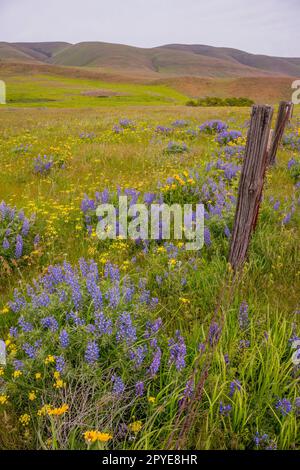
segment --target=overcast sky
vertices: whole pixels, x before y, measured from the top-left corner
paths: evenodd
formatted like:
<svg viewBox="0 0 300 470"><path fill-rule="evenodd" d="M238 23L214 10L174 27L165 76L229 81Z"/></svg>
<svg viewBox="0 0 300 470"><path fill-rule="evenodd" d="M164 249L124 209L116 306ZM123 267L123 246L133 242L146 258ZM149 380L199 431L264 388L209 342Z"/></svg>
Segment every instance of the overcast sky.
<svg viewBox="0 0 300 470"><path fill-rule="evenodd" d="M0 0L0 41L14 42L21 41L65 41L73 43L85 41L99 41L120 43L144 47L150 47L170 43L203 44L232 47L256 53L262 53L271 55L300 57L300 0L47 0Z"/></svg>

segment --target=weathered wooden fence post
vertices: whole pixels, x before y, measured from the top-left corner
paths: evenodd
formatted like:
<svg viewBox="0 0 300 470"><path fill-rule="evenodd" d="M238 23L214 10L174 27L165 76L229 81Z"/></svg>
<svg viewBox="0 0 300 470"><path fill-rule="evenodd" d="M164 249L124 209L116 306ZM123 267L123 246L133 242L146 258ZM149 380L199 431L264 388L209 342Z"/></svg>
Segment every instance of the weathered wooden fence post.
<svg viewBox="0 0 300 470"><path fill-rule="evenodd" d="M275 130L273 136L272 144L270 149L269 158L269 164L274 165L276 161L276 155L286 127L288 123L292 116L293 110L293 103L291 102L281 101L279 105L278 115L277 118Z"/></svg>
<svg viewBox="0 0 300 470"><path fill-rule="evenodd" d="M263 188L265 173L268 162L268 146L273 110L271 106L254 105L252 109L252 113L250 127L248 134L243 167L240 179L237 204L233 231L230 249L229 261L235 271L244 263L247 253L252 233L256 226Z"/></svg>

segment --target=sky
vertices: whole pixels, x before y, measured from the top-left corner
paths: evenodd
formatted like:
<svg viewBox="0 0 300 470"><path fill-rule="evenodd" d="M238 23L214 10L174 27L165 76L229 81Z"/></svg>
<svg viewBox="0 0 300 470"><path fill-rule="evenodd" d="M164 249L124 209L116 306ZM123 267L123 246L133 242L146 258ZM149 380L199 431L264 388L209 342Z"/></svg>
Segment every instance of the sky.
<svg viewBox="0 0 300 470"><path fill-rule="evenodd" d="M300 0L50 0L0 0L0 41L19 42L65 41L72 43L87 41L98 41L119 43L142 47L152 47L169 43L202 44L238 48L248 52L290 57L300 57Z"/></svg>

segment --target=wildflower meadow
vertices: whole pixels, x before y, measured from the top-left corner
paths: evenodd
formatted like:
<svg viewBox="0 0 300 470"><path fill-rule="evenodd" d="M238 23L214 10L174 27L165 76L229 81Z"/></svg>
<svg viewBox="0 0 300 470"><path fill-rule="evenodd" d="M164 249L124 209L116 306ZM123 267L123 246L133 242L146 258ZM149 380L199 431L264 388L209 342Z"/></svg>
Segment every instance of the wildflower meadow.
<svg viewBox="0 0 300 470"><path fill-rule="evenodd" d="M103 107L91 102L91 107L82 107L82 95L69 106L8 104L0 109L0 336L5 343L6 362L0 365L0 449L107 450L194 449L201 450L299 450L300 378L300 264L300 111L297 105L278 153L276 166L268 168L257 228L252 239L246 264L236 277L227 261L250 116L250 107L218 107L184 106L188 98L163 86L158 87L156 96L138 85L135 101L118 106L117 97ZM97 234L99 204L115 203L120 195L127 196L129 208L136 204L204 204L204 244L200 250L188 251L184 239L133 240L122 237L120 230L115 239L100 240Z"/></svg>

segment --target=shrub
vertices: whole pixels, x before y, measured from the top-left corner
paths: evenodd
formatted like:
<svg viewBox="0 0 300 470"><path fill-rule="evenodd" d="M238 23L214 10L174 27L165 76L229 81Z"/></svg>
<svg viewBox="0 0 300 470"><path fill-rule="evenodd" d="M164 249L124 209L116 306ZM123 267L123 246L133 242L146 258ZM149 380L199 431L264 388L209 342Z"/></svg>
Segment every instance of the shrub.
<svg viewBox="0 0 300 470"><path fill-rule="evenodd" d="M238 98L233 97L229 98L209 97L204 97L206 98L201 98L190 100L185 104L188 106L193 106L198 107L196 106L209 107L221 107L225 106L234 107L248 107L253 105L255 103L251 99L242 97Z"/></svg>
<svg viewBox="0 0 300 470"><path fill-rule="evenodd" d="M172 141L171 140L168 144L167 148L164 151L164 153L169 154L180 154L190 151L185 143L180 143Z"/></svg>

